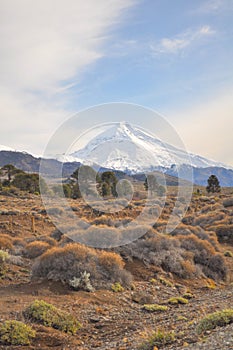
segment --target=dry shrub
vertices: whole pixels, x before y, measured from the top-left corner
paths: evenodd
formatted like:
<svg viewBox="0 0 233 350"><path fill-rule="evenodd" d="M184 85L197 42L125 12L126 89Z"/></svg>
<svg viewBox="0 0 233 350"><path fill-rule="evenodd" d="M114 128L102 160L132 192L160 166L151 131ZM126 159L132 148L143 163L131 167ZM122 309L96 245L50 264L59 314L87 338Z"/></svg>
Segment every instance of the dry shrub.
<svg viewBox="0 0 233 350"><path fill-rule="evenodd" d="M24 256L30 259L32 259L36 258L41 255L49 249L51 248L51 247L48 243L39 241L35 241L26 245L26 246L24 249Z"/></svg>
<svg viewBox="0 0 233 350"><path fill-rule="evenodd" d="M170 272L182 278L192 278L194 275L198 277L202 271L207 276L216 279L226 279L227 271L224 259L220 255L216 254L215 248L207 241L201 239L192 234L184 236L180 235L174 237L158 234L151 238L144 237L127 245L114 249L119 252L127 259L131 259L135 258L141 260L147 265L151 264L162 268L165 272Z"/></svg>
<svg viewBox="0 0 233 350"><path fill-rule="evenodd" d="M202 214L212 212L219 210L223 209L222 208L222 205L218 203L213 204L215 205L207 205L202 208L201 211Z"/></svg>
<svg viewBox="0 0 233 350"><path fill-rule="evenodd" d="M91 225L105 225L113 227L114 226L114 222L113 221L110 217L102 215L103 216L94 219L91 223Z"/></svg>
<svg viewBox="0 0 233 350"><path fill-rule="evenodd" d="M68 233L68 239L70 239L76 242L79 242L85 245L96 247L108 248L118 244L120 236L119 237L119 232L116 228L100 225L98 226L90 226L88 229L84 230L74 230Z"/></svg>
<svg viewBox="0 0 233 350"><path fill-rule="evenodd" d="M182 278L188 278L193 276L188 273L192 270L191 269L187 270L184 262L187 258L182 256L184 252L180 245L179 240L167 236L159 234L153 238L145 239L139 239L136 241L129 244L116 249L123 255L127 258L135 258L143 261L146 265L151 264L160 267L165 271L170 272ZM194 265L192 261L190 263ZM195 267L192 269L195 270Z"/></svg>
<svg viewBox="0 0 233 350"><path fill-rule="evenodd" d="M29 243L37 241L38 243L38 241L47 243L48 244L51 246L55 246L57 243L55 239L46 235L42 235L44 236L38 236L35 238L31 238L27 239L28 244Z"/></svg>
<svg viewBox="0 0 233 350"><path fill-rule="evenodd" d="M225 218L225 214L220 212L213 212L215 213L210 213L205 215L201 215L197 217L194 221L194 225L196 225L200 226L204 228L207 226L211 226L212 225L217 221L223 220Z"/></svg>
<svg viewBox="0 0 233 350"><path fill-rule="evenodd" d="M12 240L13 246L14 246L12 251L11 253L15 256L19 256L23 255L24 247L25 247L27 243L23 240L25 239L19 238L13 238Z"/></svg>
<svg viewBox="0 0 233 350"><path fill-rule="evenodd" d="M218 241L215 232L211 231L204 231L204 229L199 226L192 226L180 224L171 234L173 236L181 235L184 236L193 234L202 240L207 241L217 250L218 250Z"/></svg>
<svg viewBox="0 0 233 350"><path fill-rule="evenodd" d="M122 259L119 254L104 251L100 251L99 254L99 264L105 268L106 270L110 272L117 267L123 268L124 267L124 263Z"/></svg>
<svg viewBox="0 0 233 350"><path fill-rule="evenodd" d="M192 215L187 215L182 219L182 223L188 225L192 225L192 224L194 220L194 216Z"/></svg>
<svg viewBox="0 0 233 350"><path fill-rule="evenodd" d="M59 231L61 230L55 229L50 235L51 238L57 241L60 241L62 239L63 233L64 232Z"/></svg>
<svg viewBox="0 0 233 350"><path fill-rule="evenodd" d="M77 278L81 276L81 274L85 272L90 273L90 280L92 285L96 288L110 288L113 282L118 282L126 286L131 283L131 275L123 269L123 261L117 254L96 250L77 243L69 244L62 248L52 248L41 256L36 262L33 267L32 272L33 277L42 277L57 281L59 280L67 283L75 277Z"/></svg>
<svg viewBox="0 0 233 350"><path fill-rule="evenodd" d="M219 225L218 225L211 227L211 230L215 231L218 238L218 241L221 243L228 243L233 244L233 224L225 225L221 225L223 224Z"/></svg>
<svg viewBox="0 0 233 350"><path fill-rule="evenodd" d="M24 240L25 239L19 238L14 238L12 241L13 245L19 247L25 247L26 243Z"/></svg>
<svg viewBox="0 0 233 350"><path fill-rule="evenodd" d="M12 250L13 248L12 239L9 235L5 234L1 234L0 237L0 249L7 250Z"/></svg>
<svg viewBox="0 0 233 350"><path fill-rule="evenodd" d="M188 235L192 234L191 228L192 230L191 226L186 225L182 224L181 224L171 232L172 237L173 236L182 235Z"/></svg>
<svg viewBox="0 0 233 350"><path fill-rule="evenodd" d="M220 254L216 254L216 252L214 248L208 241L204 241L200 239L193 235L189 236L179 236L180 243L182 248L186 250L190 251L194 254L193 256L194 264L201 265L203 273L208 277L215 279L225 279L227 275L227 269L224 258Z"/></svg>
<svg viewBox="0 0 233 350"><path fill-rule="evenodd" d="M189 260L184 260L182 261L181 262L182 267L183 269L183 275L188 277L191 276L195 275L196 271L195 265Z"/></svg>

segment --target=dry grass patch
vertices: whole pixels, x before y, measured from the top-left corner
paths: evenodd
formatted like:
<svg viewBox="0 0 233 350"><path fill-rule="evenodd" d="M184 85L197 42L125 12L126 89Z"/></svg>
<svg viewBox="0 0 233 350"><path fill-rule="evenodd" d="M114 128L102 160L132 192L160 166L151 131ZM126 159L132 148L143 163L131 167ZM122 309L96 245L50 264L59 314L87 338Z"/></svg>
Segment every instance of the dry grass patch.
<svg viewBox="0 0 233 350"><path fill-rule="evenodd" d="M48 244L49 243L39 241L35 241L26 245L26 246L24 249L24 256L30 259L33 259L38 257L44 253L49 249L52 247Z"/></svg>
<svg viewBox="0 0 233 350"><path fill-rule="evenodd" d="M0 249L7 250L12 250L13 248L12 239L9 235L3 234L1 234L0 237Z"/></svg>

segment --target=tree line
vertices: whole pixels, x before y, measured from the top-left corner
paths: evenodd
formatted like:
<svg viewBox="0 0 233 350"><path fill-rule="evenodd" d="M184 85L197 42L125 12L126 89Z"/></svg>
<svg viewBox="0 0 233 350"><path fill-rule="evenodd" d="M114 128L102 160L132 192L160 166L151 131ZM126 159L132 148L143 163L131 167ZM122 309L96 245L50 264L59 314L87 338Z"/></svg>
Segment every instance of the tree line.
<svg viewBox="0 0 233 350"><path fill-rule="evenodd" d="M61 195L65 194L65 197L76 199L82 197L79 181L80 172L80 168L76 169L69 178L63 181L62 185L55 184L51 186L51 189L48 188L44 180L36 173L27 173L10 164L7 164L0 168L0 190L14 187L20 190L38 194L42 191L53 191L49 194ZM113 171L106 171L98 174L94 169L89 166L81 166L81 173L84 174L82 181L86 182L84 189L86 195L90 195L97 191L100 196L105 197L115 197L120 196L127 197L132 195L132 187L129 182L125 179L118 182L118 179ZM148 174L144 182L144 187L146 191L150 192L151 195L163 196L166 192L165 187L159 184L155 175L156 174ZM207 181L206 191L209 193L217 193L221 191L221 187L218 179L215 175L211 175Z"/></svg>

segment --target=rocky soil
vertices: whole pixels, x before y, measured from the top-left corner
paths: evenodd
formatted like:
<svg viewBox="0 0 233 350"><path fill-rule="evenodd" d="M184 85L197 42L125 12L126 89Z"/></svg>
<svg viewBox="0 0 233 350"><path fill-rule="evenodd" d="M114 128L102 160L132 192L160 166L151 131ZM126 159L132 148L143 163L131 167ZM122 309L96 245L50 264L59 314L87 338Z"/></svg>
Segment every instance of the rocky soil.
<svg viewBox="0 0 233 350"><path fill-rule="evenodd" d="M175 331L176 339L173 344L159 347L163 349L199 349L218 350L233 349L233 324L217 328L204 334L198 335L196 329L199 320L209 313L228 308L233 308L232 257L226 257L226 262L231 272L227 281L216 283L204 277L193 279L182 280L168 273L154 269L137 260L126 262L126 269L130 271L134 277L134 283L132 289L117 293L109 290L99 290L92 293L81 291L75 291L59 282L38 280L32 282L30 272L33 261L24 257L17 256L21 259L21 263L14 261L8 263L6 276L0 280L0 321L15 319L24 321L22 312L34 299L41 299L73 314L82 323L82 327L75 336L68 335L57 330L33 323L33 328L37 331L37 335L30 345L18 347L1 345L0 349L56 349L89 350L93 349L102 350L137 350L144 340L158 329L165 331ZM54 229L53 224L44 213L39 197L35 196L27 196L23 198L18 198L1 196L0 233L16 238L26 239L40 235L49 235ZM168 299L175 296L182 296L187 292L193 295L186 304L170 305ZM168 306L167 311L154 312L146 311L142 305L154 303ZM228 243L222 243L219 248L223 253L227 250L233 251L232 245ZM194 205L200 211L208 205L207 201L196 201ZM32 216L35 217L35 227L32 227ZM227 208L229 218L232 208ZM164 279L170 282L168 286L164 283ZM215 205L218 211L220 206Z"/></svg>

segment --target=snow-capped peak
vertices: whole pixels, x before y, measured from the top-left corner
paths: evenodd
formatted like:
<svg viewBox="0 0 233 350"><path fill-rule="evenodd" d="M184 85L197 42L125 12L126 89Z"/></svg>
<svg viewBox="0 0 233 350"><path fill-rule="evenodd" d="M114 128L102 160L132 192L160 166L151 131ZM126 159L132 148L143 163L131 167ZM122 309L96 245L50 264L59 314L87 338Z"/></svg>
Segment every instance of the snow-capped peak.
<svg viewBox="0 0 233 350"><path fill-rule="evenodd" d="M75 152L70 155L72 158L87 164L94 163L98 164L102 167L131 172L135 173L152 170L159 167L165 168L169 168L174 164L179 167L184 164L191 165L195 167L211 167L209 166L223 167L227 168L227 166L221 163L210 160L194 154L188 154L185 150L177 148L164 142L138 127L130 125L128 122L122 121L122 122L112 124L105 130L90 140L85 147Z"/></svg>

